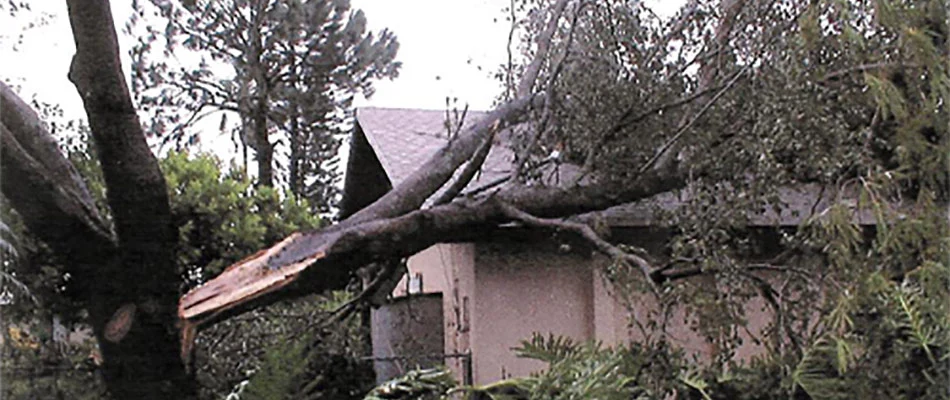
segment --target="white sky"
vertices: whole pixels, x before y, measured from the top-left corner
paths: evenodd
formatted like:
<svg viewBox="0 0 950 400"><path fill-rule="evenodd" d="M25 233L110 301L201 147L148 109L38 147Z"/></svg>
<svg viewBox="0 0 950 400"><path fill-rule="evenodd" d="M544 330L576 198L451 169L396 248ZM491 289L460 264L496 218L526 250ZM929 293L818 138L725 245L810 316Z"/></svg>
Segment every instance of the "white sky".
<svg viewBox="0 0 950 400"><path fill-rule="evenodd" d="M359 106L424 108L444 109L446 96L457 97L460 106L469 103L473 109L487 109L501 87L491 76L507 58L506 47L509 26L503 19L502 8L508 4L508 0L413 0L403 1L381 0L352 0L353 7L365 10L370 30L378 31L386 27L395 32L400 43L397 59L404 64L399 76L396 80L376 82L376 93L371 99L359 101ZM0 16L0 78L23 88L21 95L28 98L35 93L44 101L61 103L68 114L82 115L81 101L66 76L74 48L64 4L60 2L34 2L34 13L23 13L15 20L7 15ZM120 29L131 9L115 0L113 7L123 54L128 50L131 40L123 37ZM37 21L38 11L51 14L47 25L32 28L25 32L22 42L17 43L21 28Z"/></svg>
<svg viewBox="0 0 950 400"><path fill-rule="evenodd" d="M396 80L376 82L376 94L370 100L357 100L357 106L445 109L447 96L458 99L457 107L469 104L471 109L482 110L490 108L495 97L501 90L500 83L491 77L507 59L507 39L510 26L504 19L503 7L509 5L509 0L352 0L352 7L365 10L370 30L378 31L385 27L394 31L400 43L397 59L404 64ZM20 93L27 101L35 94L42 101L61 104L67 118L83 118L81 100L66 76L74 49L65 3L58 1L40 1L32 3L33 13L22 13L16 20L6 14L0 15L0 79L23 88ZM131 10L127 2L115 0L113 8L122 53L126 54L133 40L120 34ZM206 146L217 150L230 146L230 137L202 138ZM27 30L21 43L17 41L23 27L36 22L40 13L49 13L48 24ZM669 15L682 0L653 0L661 13Z"/></svg>
<svg viewBox="0 0 950 400"><path fill-rule="evenodd" d="M488 110L502 86L490 76L507 60L507 39L510 26L503 18L502 8L509 4L509 0L408 0L404 1L382 0L353 0L353 7L363 9L367 16L370 28L375 31L386 27L395 32L400 43L398 59L404 63L399 77L393 80L376 83L377 93L368 101L361 104L383 107L398 107L444 109L446 96L457 97L461 108L467 101L473 109Z"/></svg>

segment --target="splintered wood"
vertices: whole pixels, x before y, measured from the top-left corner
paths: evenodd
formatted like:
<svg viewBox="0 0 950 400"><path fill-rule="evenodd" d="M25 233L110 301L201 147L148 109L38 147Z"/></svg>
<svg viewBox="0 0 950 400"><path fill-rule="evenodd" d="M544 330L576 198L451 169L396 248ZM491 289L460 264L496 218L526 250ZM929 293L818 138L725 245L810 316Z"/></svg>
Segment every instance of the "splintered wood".
<svg viewBox="0 0 950 400"><path fill-rule="evenodd" d="M268 268L268 260L279 254L288 246L302 236L300 233L295 233L272 247L254 254L229 267L214 279L190 291L180 298L178 313L182 344L182 355L185 360L189 358L197 330L201 324L230 309L241 305L259 297L285 287L295 281L303 270L324 256L325 252L316 252L306 258L284 265Z"/></svg>

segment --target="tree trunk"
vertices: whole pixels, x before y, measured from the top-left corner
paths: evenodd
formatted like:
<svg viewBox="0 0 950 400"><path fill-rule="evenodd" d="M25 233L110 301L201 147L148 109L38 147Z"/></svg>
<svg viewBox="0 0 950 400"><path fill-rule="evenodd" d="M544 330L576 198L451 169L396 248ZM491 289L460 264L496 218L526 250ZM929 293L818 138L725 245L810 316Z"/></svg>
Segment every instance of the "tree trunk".
<svg viewBox="0 0 950 400"><path fill-rule="evenodd" d="M265 107L259 107L253 118L255 140L256 142L256 160L258 164L258 185L270 187L273 186L273 146L270 142L268 136L266 109ZM261 101L262 105L265 102Z"/></svg>
<svg viewBox="0 0 950 400"><path fill-rule="evenodd" d="M108 190L107 194L119 245L116 259L98 266L94 272L95 285L89 299L90 320L105 360L104 376L108 389L114 397L125 399L155 399L186 398L194 394L193 381L188 378L178 352L180 341L175 330L177 299L180 281L173 254L176 238L172 224L166 185L156 159L149 148L131 100L120 62L117 40L109 3L105 0L86 1L70 0L67 4L77 50L69 74L83 101Z"/></svg>
<svg viewBox="0 0 950 400"><path fill-rule="evenodd" d="M296 105L291 105L289 120L289 133L290 155L288 169L288 182L290 191L300 198L304 198L305 186L305 174L306 172L304 168L306 155L304 151L305 147L306 135L300 128L299 113Z"/></svg>
<svg viewBox="0 0 950 400"><path fill-rule="evenodd" d="M255 102L251 117L255 145L256 159L258 166L258 186L273 187L273 155L274 149L269 139L268 120L268 104L270 87L266 75L266 66L263 59L264 50L261 35L263 20L261 15L265 6L263 2L256 2L256 8L251 11L251 26L248 27L250 44L247 64L255 85Z"/></svg>

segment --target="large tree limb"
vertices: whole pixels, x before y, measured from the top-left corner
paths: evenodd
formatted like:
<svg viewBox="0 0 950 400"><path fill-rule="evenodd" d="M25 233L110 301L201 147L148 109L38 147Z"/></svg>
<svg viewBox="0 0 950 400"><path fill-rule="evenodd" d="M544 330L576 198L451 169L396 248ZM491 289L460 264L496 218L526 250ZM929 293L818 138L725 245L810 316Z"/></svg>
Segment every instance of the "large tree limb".
<svg viewBox="0 0 950 400"><path fill-rule="evenodd" d="M543 103L543 96L527 96L507 103L497 108L461 132L456 139L448 143L401 183L372 204L361 210L343 222L342 225L350 225L364 222L379 218L391 218L419 208L427 199L447 182L461 165L471 159L478 147L492 131L512 125L521 119L526 111Z"/></svg>
<svg viewBox="0 0 950 400"><path fill-rule="evenodd" d="M471 198L462 198L448 204L411 212L401 216L349 224L313 232L295 234L271 248L253 255L229 268L215 279L183 296L179 306L179 314L185 331L183 349L187 353L190 349L190 341L199 326L226 318L277 300L292 298L323 290L333 278L345 277L361 266L373 262L409 256L439 242L467 239L511 219L499 205L505 203L538 217L560 216L601 209L614 205L643 199L682 186L683 181L675 176L650 172L641 177L634 185L619 185L575 186L567 189L554 187L510 186L494 194Z"/></svg>
<svg viewBox="0 0 950 400"><path fill-rule="evenodd" d="M563 10L567 6L568 0L558 0L553 9L552 15L545 29L538 38L538 49L533 59L520 80L516 98L496 108L487 115L460 133L458 137L442 148L399 185L372 204L358 212L341 224L345 226L368 221L377 218L391 218L419 208L426 200L446 183L463 163L472 159L479 146L492 131L510 126L522 118L527 111L544 104L546 96L531 93L546 57Z"/></svg>
<svg viewBox="0 0 950 400"><path fill-rule="evenodd" d="M552 8L552 15L544 29L540 34L537 43L537 47L535 55L526 68L517 88L516 96L522 98L530 95L533 91L535 83L545 61L554 35L556 33L560 18L569 1L567 0L559 0Z"/></svg>
<svg viewBox="0 0 950 400"><path fill-rule="evenodd" d="M230 267L219 276L183 296L179 304L179 317L182 324L183 354L187 359L195 335L199 327L278 300L292 298L322 290L347 277L359 267L371 263L409 256L435 243L470 238L473 232L484 232L512 218L499 206L502 202L539 218L564 216L639 200L683 186L683 180L678 174L676 163L669 163L641 174L636 182L617 185L602 182L595 186L575 186L570 188L512 185L494 192L461 199L420 211L423 202L445 184L462 164L472 159L478 148L493 131L516 122L530 109L544 104L545 97L521 91L519 98L502 105L458 135L398 186L372 204L337 225L315 232L299 233ZM553 30L567 1L560 1L551 22L538 45L549 46ZM532 82L537 78L537 68L529 68L521 83ZM546 51L535 55L535 64L544 57Z"/></svg>
<svg viewBox="0 0 950 400"><path fill-rule="evenodd" d="M77 267L92 265L101 259L101 253L115 249L114 236L96 208L92 197L75 168L61 153L55 140L40 121L36 113L5 84L0 83L0 134L2 138L0 164L0 182L4 194L19 213L30 230L49 244L58 254L77 263Z"/></svg>
<svg viewBox="0 0 950 400"><path fill-rule="evenodd" d="M287 299L323 290L333 281L345 278L358 268L369 263L409 256L435 243L471 238L473 232L484 233L501 223L517 219L524 220L524 215L514 215L500 204L505 204L539 220L604 209L612 206L637 201L684 186L684 180L679 171L679 163L666 160L652 163L642 170L635 182L600 182L596 185L561 188L512 184L497 191L464 198L425 210L418 210L424 201L446 183L463 163L470 159L492 130L516 121L529 109L543 104L545 97L528 94L501 106L462 133L438 152L405 181L371 205L340 224L320 231L296 234L271 248L254 255L229 268L215 279L183 296L179 304L179 316L183 325L183 350L187 356L193 338L199 327L281 299ZM526 81L534 81L537 75L530 70L526 74ZM636 262L654 279L656 272ZM698 116L683 123L687 129ZM559 11L552 18L559 18Z"/></svg>
<svg viewBox="0 0 950 400"><path fill-rule="evenodd" d="M458 176L447 189L443 192L433 201L432 205L441 205L451 201L464 190L475 176L481 169L493 145L497 129L492 129L472 157L460 172Z"/></svg>

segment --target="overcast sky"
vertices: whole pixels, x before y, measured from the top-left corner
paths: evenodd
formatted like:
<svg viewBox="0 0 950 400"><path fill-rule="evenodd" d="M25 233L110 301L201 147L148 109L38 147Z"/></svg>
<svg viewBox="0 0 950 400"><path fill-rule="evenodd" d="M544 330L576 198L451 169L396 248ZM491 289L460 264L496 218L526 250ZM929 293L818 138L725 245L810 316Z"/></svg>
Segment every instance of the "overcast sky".
<svg viewBox="0 0 950 400"><path fill-rule="evenodd" d="M370 30L376 31L387 28L395 32L401 45L397 59L404 64L398 79L376 83L376 93L370 100L360 100L359 106L426 108L444 109L446 96L457 97L460 104L470 103L473 108L484 109L490 107L501 86L491 76L505 60L508 29L502 10L509 0L468 0L464 1L422 0L397 1L387 0L353 0L353 7L363 9L367 16ZM0 17L0 50L5 61L0 64L0 78L23 87L23 95L30 96L35 93L45 101L62 103L67 112L81 114L81 103L66 75L74 49L64 3L43 1L33 3L34 13L21 13L17 19L4 15ZM117 26L124 24L130 9L120 1L113 1ZM18 41L21 28L39 21L38 13L49 13L48 24L26 30L22 42ZM123 54L127 51L130 41L120 35Z"/></svg>
<svg viewBox="0 0 950 400"><path fill-rule="evenodd" d="M353 0L353 6L365 10L371 29L378 30L386 27L395 32L400 43L398 59L403 62L403 68L397 80L377 83L377 92L366 104L385 107L444 108L446 96L457 97L461 107L466 101L475 109L487 109L501 89L500 84L490 76L507 60L506 44L510 25L504 20L503 7L509 4L509 0L417 0L403 1L381 0Z"/></svg>
<svg viewBox="0 0 950 400"><path fill-rule="evenodd" d="M396 33L400 46L397 59L403 63L398 79L376 83L376 94L371 98L358 100L357 106L445 109L447 96L458 99L458 108L468 103L473 110L487 110L501 89L500 84L492 76L507 59L507 38L510 25L504 19L503 9L510 0L352 0L353 7L365 10L370 30L378 31L386 27ZM40 100L61 105L68 118L83 118L81 102L67 75L74 47L64 1L39 1L32 3L33 13L21 13L15 20L6 14L0 16L0 79L22 87L21 95L28 99L35 93ZM121 52L126 54L133 40L120 34L131 10L128 2L113 1L114 18L119 28ZM681 0L655 0L662 14L669 14ZM47 24L26 30L22 42L18 38L24 27L38 22L42 14L46 16ZM231 139L215 138L216 143L203 143L218 149Z"/></svg>

